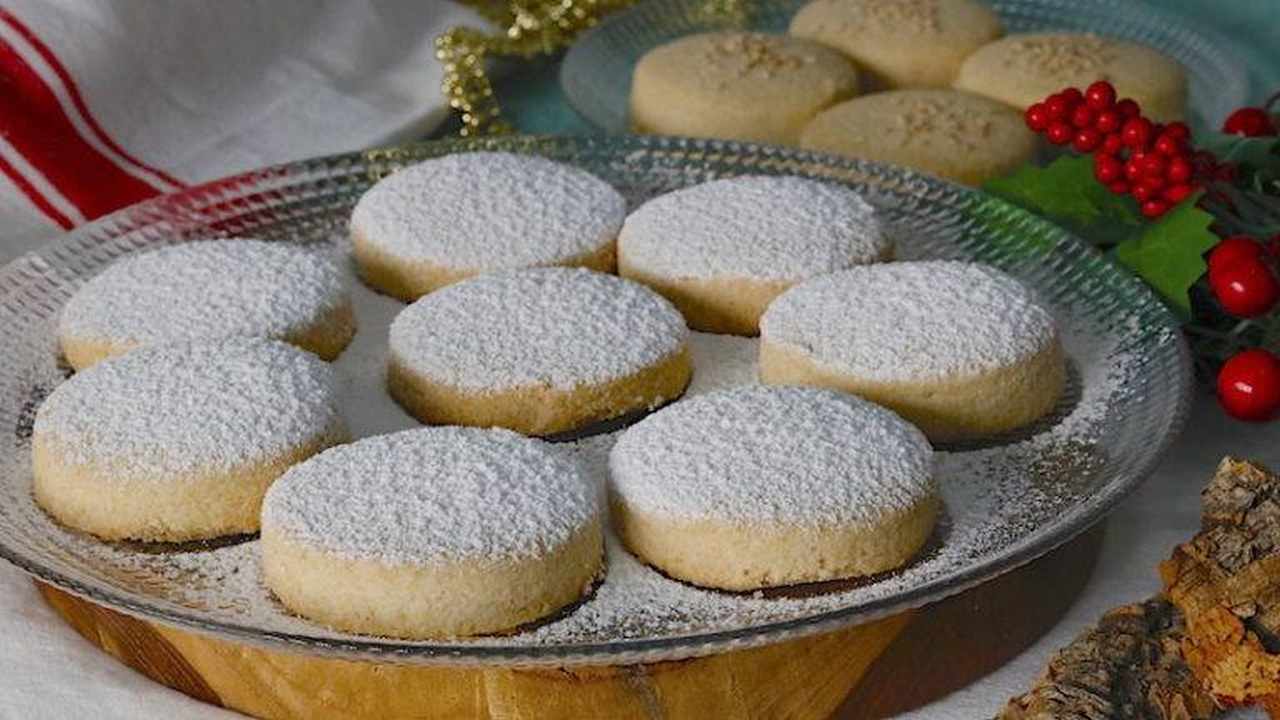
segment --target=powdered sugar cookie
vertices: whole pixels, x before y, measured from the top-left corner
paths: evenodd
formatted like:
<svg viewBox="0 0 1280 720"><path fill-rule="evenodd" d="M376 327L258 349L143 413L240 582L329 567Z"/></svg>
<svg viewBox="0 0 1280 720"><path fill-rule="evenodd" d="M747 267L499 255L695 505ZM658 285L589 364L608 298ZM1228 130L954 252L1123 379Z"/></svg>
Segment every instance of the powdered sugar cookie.
<svg viewBox="0 0 1280 720"><path fill-rule="evenodd" d="M1036 149L1036 137L1025 125L1021 113L995 100L955 90L902 90L867 95L835 106L821 113L805 127L800 142L802 147L861 159L895 164L928 172L963 184L977 186L990 179L1006 175L1033 159Z"/></svg>
<svg viewBox="0 0 1280 720"><path fill-rule="evenodd" d="M789 31L792 35L823 43L843 52L869 73L877 86L883 88L949 87L965 58L980 47L1000 36L1003 31L999 18L985 3L974 0L814 0L800 9L793 19Z"/></svg>
<svg viewBox="0 0 1280 720"><path fill-rule="evenodd" d="M346 430L338 411L333 370L317 357L287 344L266 339L233 339L224 341L177 342L142 349L97 364L58 386L38 409L32 434L34 495L38 503L62 523L107 539L185 541L258 531L261 500L268 486L289 466L346 438Z"/></svg>
<svg viewBox="0 0 1280 720"><path fill-rule="evenodd" d="M428 160L398 171L375 184L358 202L350 219L354 254L366 283L381 291L408 301L465 278L492 271L540 266L580 266L611 273L615 266L615 240L626 213L625 200L612 186L583 170L541 157L492 152L460 153Z"/></svg>
<svg viewBox="0 0 1280 720"><path fill-rule="evenodd" d="M1186 111L1188 84L1186 72L1178 62L1145 45L1091 34L1037 33L1012 35L986 45L969 56L962 65L955 82L956 88L984 95L1008 104L1020 111L1067 87L1084 88L1098 80L1109 80L1120 95L1138 101L1144 115L1163 122L1182 119Z"/></svg>
<svg viewBox="0 0 1280 720"><path fill-rule="evenodd" d="M892 253L892 243L873 210L855 191L837 185L794 177L751 177L725 178L658 196L628 215L619 238L619 273L651 287L676 304L693 330L754 336L763 310L777 295L803 279L856 265L887 259Z"/></svg>
<svg viewBox="0 0 1280 720"><path fill-rule="evenodd" d="M471 635L503 631L546 616L584 596L601 571L603 550L599 483L562 449L506 430L446 427L418 429L369 438L329 450L291 469L270 489L262 513L262 557L266 583L289 609L331 627L350 632L408 638Z"/></svg>
<svg viewBox="0 0 1280 720"><path fill-rule="evenodd" d="M322 252L287 243L242 239L201 241L163 248L117 261L78 290L62 311L57 332L63 353L72 366L81 370L100 360L143 346L170 341L252 336L282 339L327 359L336 358L355 333L355 320L349 295L338 266Z"/></svg>
<svg viewBox="0 0 1280 720"><path fill-rule="evenodd" d="M811 280L782 294L761 318L760 378L767 383L818 385L846 390L890 408L923 430L935 442L990 436L1028 424L1051 410L1064 390L1065 362L1053 316L1015 279L989 266L953 261L891 263L852 269Z"/></svg>
<svg viewBox="0 0 1280 720"><path fill-rule="evenodd" d="M857 93L858 75L852 64L837 51L809 41L791 37L732 31L699 34L676 39L647 52L635 66L630 98L630 120L636 132L794 144L803 125L820 110Z"/></svg>
<svg viewBox="0 0 1280 720"><path fill-rule="evenodd" d="M388 383L392 395L412 414L425 423L505 427L529 434L543 435L566 431L663 403L681 394L692 372L687 345L688 329L678 311L666 300L638 283L584 269L540 268L483 275L425 296L401 312L391 326Z"/></svg>
<svg viewBox="0 0 1280 720"><path fill-rule="evenodd" d="M818 388L748 386L699 396L662 409L625 431L610 454L611 501L618 532L631 552L673 577L706 587L743 590L868 575L899 567L919 551L932 531L939 503L932 470L932 449L922 433L889 410L847 394Z"/></svg>

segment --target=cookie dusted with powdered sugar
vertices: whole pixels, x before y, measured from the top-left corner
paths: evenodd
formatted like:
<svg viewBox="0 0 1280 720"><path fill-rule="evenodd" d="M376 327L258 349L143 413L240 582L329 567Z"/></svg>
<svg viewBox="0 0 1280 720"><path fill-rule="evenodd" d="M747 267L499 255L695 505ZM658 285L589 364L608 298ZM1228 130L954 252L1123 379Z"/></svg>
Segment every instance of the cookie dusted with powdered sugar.
<svg viewBox="0 0 1280 720"><path fill-rule="evenodd" d="M792 35L816 41L840 50L867 72L877 88L944 88L950 85L965 58L983 45L999 37L1003 32L1000 20L991 8L978 0L813 0L800 9L793 18L789 31Z"/></svg>
<svg viewBox="0 0 1280 720"><path fill-rule="evenodd" d="M952 90L899 90L868 95L837 105L821 113L805 127L800 140L801 147L859 159L904 166L972 186L1009 174L1034 158L1037 137L1026 127L1021 113L995 100L969 93Z"/></svg>
<svg viewBox="0 0 1280 720"><path fill-rule="evenodd" d="M418 429L369 438L324 452L290 470L271 488L262 510L262 553L265 582L287 608L318 622L348 632L406 638L428 638L500 632L542 618L583 597L602 570L601 485L564 449L502 429L441 427Z"/></svg>
<svg viewBox="0 0 1280 720"><path fill-rule="evenodd" d="M964 61L954 84L956 88L984 95L1005 103L1021 111L1066 87L1084 88L1101 78L1112 82L1119 96L1136 100L1145 115L1156 121L1165 122L1182 119L1186 113L1188 86L1187 72L1177 61L1144 44L1090 34L1056 33L1030 33L1009 36L983 46Z"/></svg>
<svg viewBox="0 0 1280 720"><path fill-rule="evenodd" d="M918 552L932 531L939 504L933 473L932 447L921 432L889 410L844 393L818 388L754 386L710 393L666 407L626 430L611 451L609 462L611 501L618 533L632 553L671 576L697 585L732 590L746 590L875 574L898 567Z"/></svg>
<svg viewBox="0 0 1280 720"><path fill-rule="evenodd" d="M1050 412L1063 392L1067 372L1055 320L1026 287L1005 273L985 265L954 261L895 262L856 268L808 281L784 293L769 308L761 322L760 378L767 383L817 385L843 389L888 407L919 427L935 442L979 438L1018 428Z"/></svg>
<svg viewBox="0 0 1280 720"><path fill-rule="evenodd" d="M390 329L389 389L396 401L425 423L509 428L528 434L543 435L572 430L638 410L655 407L680 395L692 374L685 321L669 302L639 283L584 269L540 268L491 274L468 280L423 297L398 314Z"/></svg>
<svg viewBox="0 0 1280 720"><path fill-rule="evenodd" d="M807 40L785 36L735 31L723 31L691 35L673 40L648 51L635 66L629 103L630 121L636 132L752 141L794 145L803 126L817 112L857 93L859 78L853 64L835 50Z"/></svg>
<svg viewBox="0 0 1280 720"><path fill-rule="evenodd" d="M225 341L178 342L145 348L93 365L57 387L38 409L33 430L33 493L39 505L64 524L107 539L185 541L258 531L260 504L268 486L291 465L346 438L347 433L338 409L334 373L325 361L290 345L265 339L234 339Z"/></svg>
<svg viewBox="0 0 1280 720"><path fill-rule="evenodd" d="M749 176L717 180L662 195L650 200L629 215L618 238L619 274L650 286L676 304L692 329L725 334L756 335L760 316L775 297L793 285L811 277L890 258L893 244L872 207L855 191L834 184L794 177Z"/></svg>
<svg viewBox="0 0 1280 720"><path fill-rule="evenodd" d="M626 201L613 187L586 171L545 158L497 152L459 153L429 160L401 169L378 182L361 197L351 216L353 251L363 279L376 289L409 302L454 282L488 272L540 266L579 266L610 273L615 268L615 240L626 214Z"/></svg>
<svg viewBox="0 0 1280 720"><path fill-rule="evenodd" d="M81 370L103 359L140 347L171 341L244 337L264 337L287 341L331 361L347 346L355 332L355 319L348 290L338 265L322 251L286 243L244 239L198 241L159 249L118 260L79 289L62 310L57 331L62 352L73 367Z"/></svg>

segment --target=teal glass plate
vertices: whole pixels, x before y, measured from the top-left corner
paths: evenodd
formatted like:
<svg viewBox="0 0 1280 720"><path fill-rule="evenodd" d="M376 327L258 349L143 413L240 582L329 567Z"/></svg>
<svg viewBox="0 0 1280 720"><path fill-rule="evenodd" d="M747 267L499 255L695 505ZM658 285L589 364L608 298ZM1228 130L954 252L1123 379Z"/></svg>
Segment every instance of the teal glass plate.
<svg viewBox="0 0 1280 720"><path fill-rule="evenodd" d="M1143 481L1186 418L1191 375L1186 348L1172 316L1143 284L1067 232L997 200L899 169L766 146L666 138L507 138L408 145L269 168L154 199L95 221L0 270L0 332L5 339L0 372L0 556L48 583L125 613L242 642L313 654L398 662L530 665L613 664L671 659L758 645L874 620L961 592L1042 555L1093 525ZM1037 291L1057 317L1071 369L1070 390L1050 417L1023 432L979 444L942 448L936 457L945 513L931 545L907 567L884 576L757 595L737 595L700 590L668 579L640 564L611 540L608 574L586 601L547 622L511 635L432 642L408 642L334 632L288 614L262 585L256 539L176 546L102 543L53 523L32 501L31 443L33 415L44 397L69 374L59 361L54 330L58 311L80 284L118 258L161 245L210 237L246 235L329 246L337 254L347 253L347 218L354 202L374 181L404 164L439 155L481 149L540 154L587 169L617 186L633 205L656 194L713 178L743 174L793 174L846 184L863 192L893 226L903 258L945 257L978 260L1003 268ZM404 305L352 282L360 333L334 365L343 379L347 419L357 437L413 426L381 387L387 324ZM695 394L713 385L753 382L754 339L694 335ZM599 458L612 436L600 435L563 445L569 451Z"/></svg>
<svg viewBox="0 0 1280 720"><path fill-rule="evenodd" d="M778 33L785 32L793 15L809 0L647 0L607 18L585 34L570 48L560 68L560 84L569 104L590 123L608 134L629 132L628 103L634 66L645 52L677 37L715 29L746 29ZM1234 44L1206 28L1189 26L1177 16L1142 3L1129 0L995 0L991 3L1010 33L1054 30L1089 32L1137 41L1155 48L1183 63L1190 80L1190 122L1200 128L1215 127L1233 110L1245 104L1250 94L1248 68L1230 49Z"/></svg>

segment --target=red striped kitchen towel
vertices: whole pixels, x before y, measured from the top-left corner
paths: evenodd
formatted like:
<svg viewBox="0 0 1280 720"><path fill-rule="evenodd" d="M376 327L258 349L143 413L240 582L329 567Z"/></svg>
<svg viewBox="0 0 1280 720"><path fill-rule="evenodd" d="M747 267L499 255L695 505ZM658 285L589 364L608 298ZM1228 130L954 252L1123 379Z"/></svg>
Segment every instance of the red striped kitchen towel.
<svg viewBox="0 0 1280 720"><path fill-rule="evenodd" d="M42 239L128 204L197 182L277 162L368 146L424 132L443 116L439 66L434 57L433 37L449 25L478 22L467 10L443 0L260 0L139 2L135 0L0 0L0 263Z"/></svg>

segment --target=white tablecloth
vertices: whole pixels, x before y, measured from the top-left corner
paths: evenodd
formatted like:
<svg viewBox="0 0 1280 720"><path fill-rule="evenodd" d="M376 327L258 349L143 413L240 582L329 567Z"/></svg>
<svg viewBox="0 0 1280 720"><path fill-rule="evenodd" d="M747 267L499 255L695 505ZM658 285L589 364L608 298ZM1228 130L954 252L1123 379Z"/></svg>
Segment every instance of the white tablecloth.
<svg viewBox="0 0 1280 720"><path fill-rule="evenodd" d="M8 9L55 51L106 134L128 149L136 163L95 146L133 175L158 166L180 182L200 181L270 163L366 146L422 130L440 118L439 69L432 57L431 38L444 27L474 18L459 8L437 0L407 2L242 0L212 4L199 0L147 3L136 0L10 0ZM1144 598L1157 588L1155 564L1198 526L1198 491L1223 454L1257 458L1280 468L1279 426L1250 426L1226 420L1207 396L1198 404L1186 435L1145 486L1111 518L1101 562L1083 595L1053 632L999 672L911 716L934 719L990 716L1008 696L1028 686L1052 652L1112 606ZM0 720L92 717L96 720L160 720L234 717L158 686L96 651L52 615L20 572L0 562ZM0 175L0 264L58 234L56 223ZM61 91L51 99L77 119L77 130L94 140L47 60L6 18L0 7L0 43ZM17 138L0 133L0 163L11 157ZM33 146L33 157L50 148Z"/></svg>

